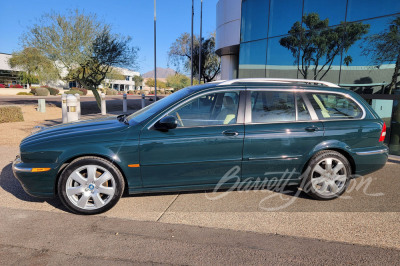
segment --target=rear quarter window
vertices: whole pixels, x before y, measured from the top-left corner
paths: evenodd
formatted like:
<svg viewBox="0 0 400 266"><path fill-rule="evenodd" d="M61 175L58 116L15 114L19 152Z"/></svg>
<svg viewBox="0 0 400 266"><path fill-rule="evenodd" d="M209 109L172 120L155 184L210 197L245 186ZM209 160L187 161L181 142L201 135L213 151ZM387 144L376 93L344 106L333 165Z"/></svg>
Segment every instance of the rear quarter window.
<svg viewBox="0 0 400 266"><path fill-rule="evenodd" d="M308 93L306 94L312 105L317 115L320 120L329 120L352 119L358 119L363 116L363 112L359 105L352 99L340 94L328 93Z"/></svg>

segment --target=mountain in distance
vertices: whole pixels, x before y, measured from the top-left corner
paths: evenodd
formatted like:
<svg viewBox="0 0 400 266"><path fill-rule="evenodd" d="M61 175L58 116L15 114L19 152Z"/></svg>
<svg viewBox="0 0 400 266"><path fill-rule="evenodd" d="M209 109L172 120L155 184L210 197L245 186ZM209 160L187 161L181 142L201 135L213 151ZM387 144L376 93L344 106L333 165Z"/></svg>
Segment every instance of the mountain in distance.
<svg viewBox="0 0 400 266"><path fill-rule="evenodd" d="M175 75L176 71L170 68L165 68L157 67L157 79L162 79L166 78L171 75ZM143 78L154 78L154 70L147 72L142 75Z"/></svg>

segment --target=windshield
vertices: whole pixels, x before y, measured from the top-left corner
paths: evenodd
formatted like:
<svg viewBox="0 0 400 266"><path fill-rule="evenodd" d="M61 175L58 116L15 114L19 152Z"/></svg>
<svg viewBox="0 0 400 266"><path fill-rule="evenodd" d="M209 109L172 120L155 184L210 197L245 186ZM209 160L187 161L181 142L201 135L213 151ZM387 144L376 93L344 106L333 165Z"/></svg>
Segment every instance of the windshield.
<svg viewBox="0 0 400 266"><path fill-rule="evenodd" d="M144 121L155 114L160 112L172 104L187 96L188 95L192 92L189 88L185 88L185 89L180 90L144 108L139 110L136 112L128 116L127 119L128 121L132 120L136 123L140 123Z"/></svg>

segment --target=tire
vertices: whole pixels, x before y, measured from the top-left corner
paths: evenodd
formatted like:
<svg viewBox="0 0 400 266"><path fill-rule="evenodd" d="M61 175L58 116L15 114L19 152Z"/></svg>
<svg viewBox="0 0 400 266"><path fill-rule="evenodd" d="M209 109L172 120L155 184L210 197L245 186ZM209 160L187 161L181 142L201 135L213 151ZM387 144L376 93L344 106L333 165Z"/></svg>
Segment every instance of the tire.
<svg viewBox="0 0 400 266"><path fill-rule="evenodd" d="M314 155L310 161L306 170L302 175L305 175L302 184L302 190L312 197L319 200L329 200L337 198L345 192L350 182L351 170L350 163L344 155L338 152L331 150L324 150Z"/></svg>
<svg viewBox="0 0 400 266"><path fill-rule="evenodd" d="M124 179L119 169L110 162L102 158L96 157L81 157L71 162L63 171L58 181L58 194L62 202L67 209L74 213L87 215L98 214L109 210L118 202L122 195L125 186Z"/></svg>

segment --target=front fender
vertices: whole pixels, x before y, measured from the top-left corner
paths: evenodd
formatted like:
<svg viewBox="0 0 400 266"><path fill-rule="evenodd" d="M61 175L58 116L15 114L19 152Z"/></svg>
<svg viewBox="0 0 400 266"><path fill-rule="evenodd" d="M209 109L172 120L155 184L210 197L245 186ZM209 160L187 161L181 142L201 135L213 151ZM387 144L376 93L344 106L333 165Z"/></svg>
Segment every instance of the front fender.
<svg viewBox="0 0 400 266"><path fill-rule="evenodd" d="M133 187L137 188L142 186L141 176L139 167L132 168L127 165L139 164L139 142L136 138L131 140L126 140L122 142L119 141L115 142L110 142L99 144L89 144L81 145L67 149L59 156L58 163L58 172L64 164L68 163L77 158L85 156L96 156L104 158L108 160L119 168L123 175L129 188Z"/></svg>

